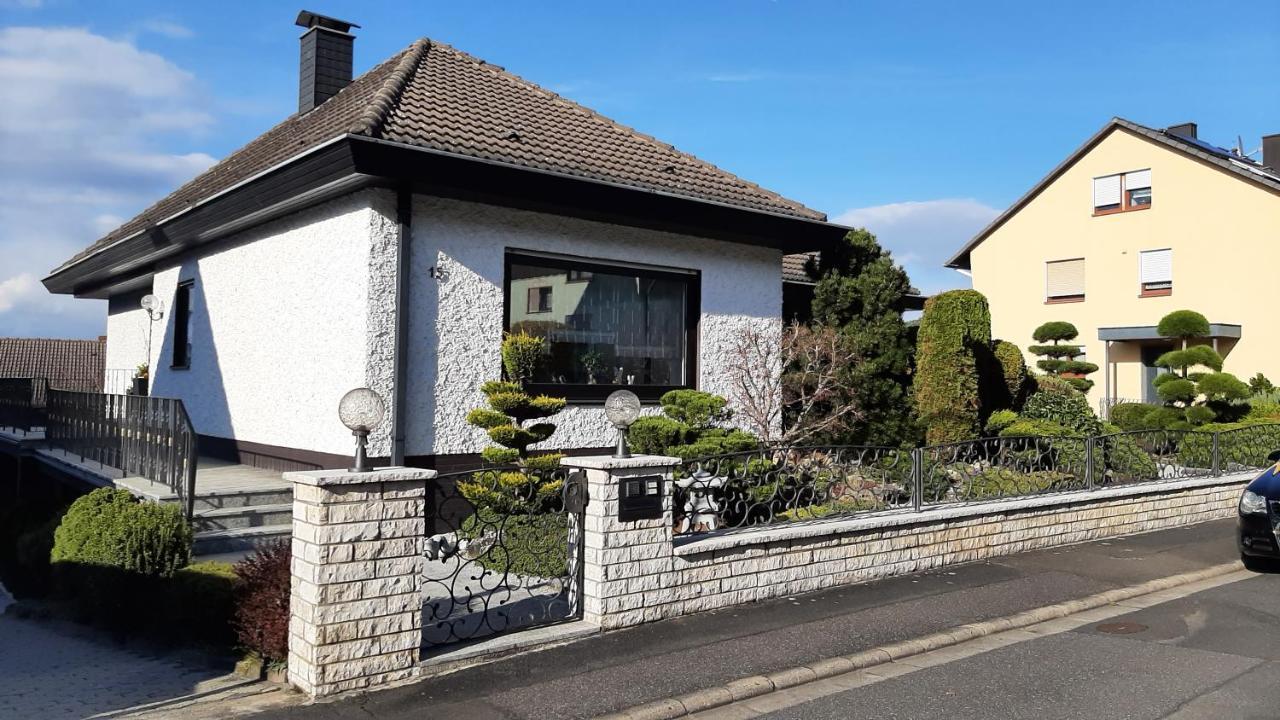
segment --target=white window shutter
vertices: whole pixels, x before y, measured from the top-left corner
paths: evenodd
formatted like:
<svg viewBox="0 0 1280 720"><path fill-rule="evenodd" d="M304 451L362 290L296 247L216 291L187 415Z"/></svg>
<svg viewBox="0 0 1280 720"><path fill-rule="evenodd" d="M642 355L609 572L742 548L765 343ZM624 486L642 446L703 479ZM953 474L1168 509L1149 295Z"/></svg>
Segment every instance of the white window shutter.
<svg viewBox="0 0 1280 720"><path fill-rule="evenodd" d="M1147 188L1151 188L1151 171L1147 169L1126 173L1125 176L1125 189L1130 190Z"/></svg>
<svg viewBox="0 0 1280 720"><path fill-rule="evenodd" d="M1144 284L1151 283L1161 283L1172 282L1172 253L1170 249L1163 249L1159 250L1145 251L1140 253L1140 282Z"/></svg>
<svg viewBox="0 0 1280 720"><path fill-rule="evenodd" d="M1073 259L1075 260L1056 261L1046 263L1046 297L1051 298L1069 296L1079 296L1085 294L1085 259Z"/></svg>
<svg viewBox="0 0 1280 720"><path fill-rule="evenodd" d="M1095 208L1121 204L1121 175L1113 175L1094 179L1093 195Z"/></svg>

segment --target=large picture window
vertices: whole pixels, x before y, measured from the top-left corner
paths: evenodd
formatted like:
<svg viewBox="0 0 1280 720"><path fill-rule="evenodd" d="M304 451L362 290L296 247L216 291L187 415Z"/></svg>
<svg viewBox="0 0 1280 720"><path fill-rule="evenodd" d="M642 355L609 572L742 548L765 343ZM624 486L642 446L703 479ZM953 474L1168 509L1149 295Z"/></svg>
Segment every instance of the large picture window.
<svg viewBox="0 0 1280 720"><path fill-rule="evenodd" d="M563 258L510 253L507 257L505 300L506 329L547 339L547 355L534 377L531 391L563 396L578 402L600 401L616 388L627 387L645 400L655 400L667 390L694 386L699 287L697 272L662 271Z"/></svg>

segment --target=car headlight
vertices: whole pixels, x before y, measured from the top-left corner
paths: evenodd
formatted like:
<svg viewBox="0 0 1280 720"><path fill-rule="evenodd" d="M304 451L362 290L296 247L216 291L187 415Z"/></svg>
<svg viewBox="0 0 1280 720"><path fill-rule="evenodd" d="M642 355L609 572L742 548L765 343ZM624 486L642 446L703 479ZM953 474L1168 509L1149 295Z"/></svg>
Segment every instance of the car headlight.
<svg viewBox="0 0 1280 720"><path fill-rule="evenodd" d="M1266 514L1266 501L1264 497L1252 491L1246 490L1241 497L1239 504L1239 512L1241 515L1254 514Z"/></svg>

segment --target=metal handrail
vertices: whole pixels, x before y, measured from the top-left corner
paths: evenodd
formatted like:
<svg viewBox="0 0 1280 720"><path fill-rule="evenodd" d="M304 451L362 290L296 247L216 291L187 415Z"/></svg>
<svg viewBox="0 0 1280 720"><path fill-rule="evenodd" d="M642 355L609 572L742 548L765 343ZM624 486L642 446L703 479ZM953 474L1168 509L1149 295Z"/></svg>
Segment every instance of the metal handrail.
<svg viewBox="0 0 1280 720"><path fill-rule="evenodd" d="M51 445L78 456L161 484L177 495L185 516L189 519L193 516L196 466L198 454L197 435L181 399L57 390L48 390L46 438Z"/></svg>

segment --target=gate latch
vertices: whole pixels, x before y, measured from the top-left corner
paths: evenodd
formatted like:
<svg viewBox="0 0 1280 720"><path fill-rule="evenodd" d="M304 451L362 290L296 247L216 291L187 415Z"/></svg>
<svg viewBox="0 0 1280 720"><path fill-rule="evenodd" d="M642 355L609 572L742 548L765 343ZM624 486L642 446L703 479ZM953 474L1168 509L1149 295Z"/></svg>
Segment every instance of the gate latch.
<svg viewBox="0 0 1280 720"><path fill-rule="evenodd" d="M573 513L583 513L589 502L589 497L586 473L581 470L576 470L567 476L564 487L564 507L566 512Z"/></svg>

